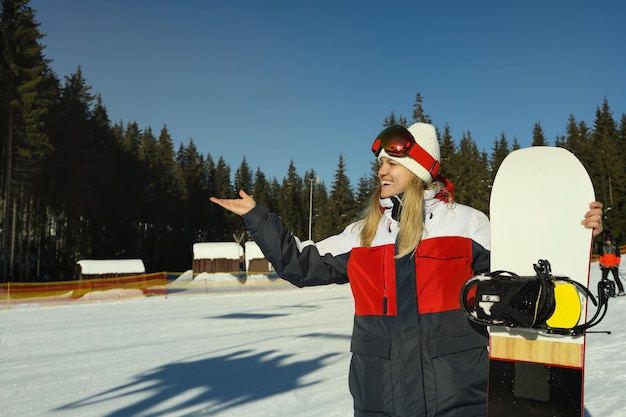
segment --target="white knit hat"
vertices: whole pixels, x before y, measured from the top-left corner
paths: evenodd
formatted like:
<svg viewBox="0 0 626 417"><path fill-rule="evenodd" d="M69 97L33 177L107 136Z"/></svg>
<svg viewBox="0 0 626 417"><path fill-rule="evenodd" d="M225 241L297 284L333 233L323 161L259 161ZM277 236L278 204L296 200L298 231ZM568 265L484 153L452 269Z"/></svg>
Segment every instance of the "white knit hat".
<svg viewBox="0 0 626 417"><path fill-rule="evenodd" d="M416 142L425 152L424 158L419 158L420 162L408 156L402 157L389 156L383 148L378 155L378 160L384 157L394 161L406 168L424 181L428 185L432 183L439 169L440 155L440 149L436 131L433 125L419 122L410 126L408 130L414 138Z"/></svg>

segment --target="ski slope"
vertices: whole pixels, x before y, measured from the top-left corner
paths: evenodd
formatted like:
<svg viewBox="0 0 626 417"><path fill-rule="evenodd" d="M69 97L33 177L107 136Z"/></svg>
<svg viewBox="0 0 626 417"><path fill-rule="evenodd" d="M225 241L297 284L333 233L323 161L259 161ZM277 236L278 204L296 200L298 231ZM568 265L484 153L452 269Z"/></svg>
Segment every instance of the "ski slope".
<svg viewBox="0 0 626 417"><path fill-rule="evenodd" d="M53 416L142 416L198 416L347 417L353 415L347 379L353 307L349 286L329 286L317 288L189 296L156 297L47 307L32 305L0 311L0 417ZM595 417L626 417L622 396L626 381L626 297L610 299L608 315L596 330L611 330L611 334L590 334L587 339L586 384L586 414ZM592 290L600 275L597 264L592 264Z"/></svg>

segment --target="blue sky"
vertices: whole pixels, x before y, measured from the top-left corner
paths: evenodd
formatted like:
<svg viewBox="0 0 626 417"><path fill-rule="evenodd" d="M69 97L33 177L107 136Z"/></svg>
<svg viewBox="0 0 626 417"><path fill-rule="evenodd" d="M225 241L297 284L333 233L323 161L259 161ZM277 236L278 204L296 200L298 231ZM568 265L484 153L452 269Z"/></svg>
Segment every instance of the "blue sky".
<svg viewBox="0 0 626 417"><path fill-rule="evenodd" d="M417 92L424 97L423 107L440 131L447 123L457 144L468 130L481 150L490 151L495 139L503 132L511 143L515 137L523 147L531 144L533 124L540 122L551 145L557 135L563 135L570 115L591 125L597 109L606 97L616 119L626 112L625 2L568 0L509 2L498 1L318 0L182 0L178 1L150 0L34 0L30 2L44 35L44 53L60 78L75 73L79 65L92 92L101 94L112 122L136 121L141 128L150 127L157 134L166 124L176 147L192 139L201 153L224 158L234 174L244 157L254 172L258 167L269 177L282 181L292 159L300 175L313 168L329 188L332 183L340 153L344 158L347 173L353 183L370 172L371 144L390 112L410 118Z"/></svg>

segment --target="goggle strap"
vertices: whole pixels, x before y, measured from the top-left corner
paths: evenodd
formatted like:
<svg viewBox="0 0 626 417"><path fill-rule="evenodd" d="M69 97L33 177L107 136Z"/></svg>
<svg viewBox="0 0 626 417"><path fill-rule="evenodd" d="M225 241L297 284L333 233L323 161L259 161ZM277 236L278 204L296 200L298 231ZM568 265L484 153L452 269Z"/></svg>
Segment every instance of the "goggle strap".
<svg viewBox="0 0 626 417"><path fill-rule="evenodd" d="M410 157L414 159L417 163L427 170L433 179L434 180L438 173L440 168L440 163L434 158L423 148L417 143L415 143L408 152Z"/></svg>
<svg viewBox="0 0 626 417"><path fill-rule="evenodd" d="M381 139L379 138L380 137L376 138L372 146L372 151L375 155L377 158L382 148L381 143L382 143Z"/></svg>

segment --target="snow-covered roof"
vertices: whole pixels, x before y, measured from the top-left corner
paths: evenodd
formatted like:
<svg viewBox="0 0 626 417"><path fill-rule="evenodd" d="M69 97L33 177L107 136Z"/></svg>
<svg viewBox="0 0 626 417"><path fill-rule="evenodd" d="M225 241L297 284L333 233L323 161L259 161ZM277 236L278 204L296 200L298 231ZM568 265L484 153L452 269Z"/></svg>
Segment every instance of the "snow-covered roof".
<svg viewBox="0 0 626 417"><path fill-rule="evenodd" d="M87 275L95 275L117 273L145 273L145 267L143 261L140 259L110 259L106 260L81 260L76 263L81 266L81 273Z"/></svg>
<svg viewBox="0 0 626 417"><path fill-rule="evenodd" d="M193 259L239 259L243 254L243 248L235 242L202 242L193 244Z"/></svg>
<svg viewBox="0 0 626 417"><path fill-rule="evenodd" d="M249 259L261 259L265 258L265 256L260 249L256 242L252 241L248 241L244 243L245 249L246 258Z"/></svg>

